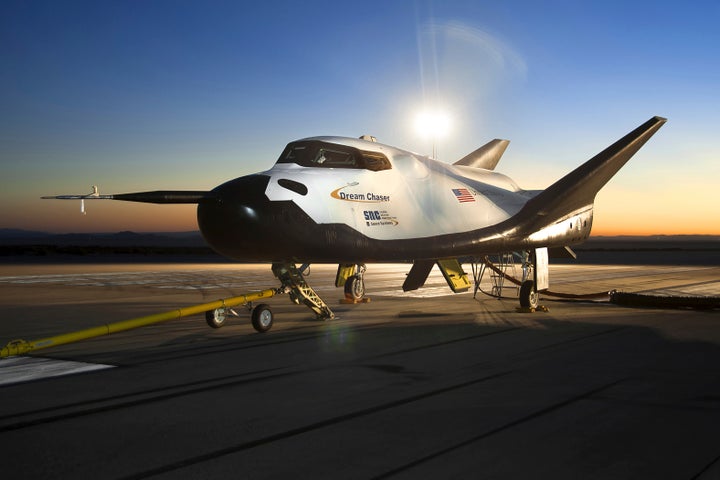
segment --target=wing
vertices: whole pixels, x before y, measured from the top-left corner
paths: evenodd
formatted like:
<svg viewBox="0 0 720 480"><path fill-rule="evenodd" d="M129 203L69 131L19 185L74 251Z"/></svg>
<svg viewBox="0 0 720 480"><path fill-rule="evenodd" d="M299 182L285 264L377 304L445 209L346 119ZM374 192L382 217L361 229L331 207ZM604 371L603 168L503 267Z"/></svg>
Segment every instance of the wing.
<svg viewBox="0 0 720 480"><path fill-rule="evenodd" d="M597 193L617 172L657 131L668 120L657 116L652 118L550 186L528 201L522 209L511 220L524 232L531 232L546 225L555 219L559 219L579 209L593 204Z"/></svg>

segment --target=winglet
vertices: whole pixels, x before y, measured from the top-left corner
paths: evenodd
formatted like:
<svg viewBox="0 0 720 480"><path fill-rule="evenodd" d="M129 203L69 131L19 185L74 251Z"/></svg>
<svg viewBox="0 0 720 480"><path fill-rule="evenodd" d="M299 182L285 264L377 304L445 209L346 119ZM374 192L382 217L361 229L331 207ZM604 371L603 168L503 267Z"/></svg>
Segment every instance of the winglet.
<svg viewBox="0 0 720 480"><path fill-rule="evenodd" d="M581 208L592 204L597 193L617 172L657 131L668 119L655 116L580 166L528 201L518 214L524 222L524 227L530 229L547 223L548 219L559 218Z"/></svg>
<svg viewBox="0 0 720 480"><path fill-rule="evenodd" d="M491 170L495 168L510 142L508 140L494 139L461 159L454 163L453 165L466 166Z"/></svg>

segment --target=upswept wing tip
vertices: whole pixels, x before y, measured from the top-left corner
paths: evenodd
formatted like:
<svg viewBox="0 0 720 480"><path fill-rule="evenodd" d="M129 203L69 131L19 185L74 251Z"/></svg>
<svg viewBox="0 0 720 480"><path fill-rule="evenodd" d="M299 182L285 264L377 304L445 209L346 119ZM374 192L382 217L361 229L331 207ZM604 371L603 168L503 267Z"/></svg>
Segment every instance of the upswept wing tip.
<svg viewBox="0 0 720 480"><path fill-rule="evenodd" d="M522 221L526 229L534 230L541 225L563 217L580 208L593 204L596 194L658 130L668 120L664 117L654 116L553 184L528 201L518 215L518 220Z"/></svg>

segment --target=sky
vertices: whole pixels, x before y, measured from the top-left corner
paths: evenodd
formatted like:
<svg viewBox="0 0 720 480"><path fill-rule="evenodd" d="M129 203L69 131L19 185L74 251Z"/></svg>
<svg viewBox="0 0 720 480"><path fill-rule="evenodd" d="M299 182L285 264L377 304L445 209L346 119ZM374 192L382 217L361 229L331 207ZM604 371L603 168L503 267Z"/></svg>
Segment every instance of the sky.
<svg viewBox="0 0 720 480"><path fill-rule="evenodd" d="M194 205L148 205L119 202L88 202L86 215L80 215L78 202L39 200L42 195L89 193L95 184L103 194L165 189L208 190L230 179L270 168L288 141L311 136L372 134L381 142L428 155L435 144L437 158L450 164L495 137L512 141L497 169L526 189L543 189L654 115L669 120L596 197L593 235L720 234L720 28L720 3L713 1L495 1L473 0L265 1L261 2L160 0L80 1L4 0L0 24L0 227L52 232L177 231L197 230ZM413 119L424 109L444 110L449 119L448 133L434 140L417 132Z"/></svg>

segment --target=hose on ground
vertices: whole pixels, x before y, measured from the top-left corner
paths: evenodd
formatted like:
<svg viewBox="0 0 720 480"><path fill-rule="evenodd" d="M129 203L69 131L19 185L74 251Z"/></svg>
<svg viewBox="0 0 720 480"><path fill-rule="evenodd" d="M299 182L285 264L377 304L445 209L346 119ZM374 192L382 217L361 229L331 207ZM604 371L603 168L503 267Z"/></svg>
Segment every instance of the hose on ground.
<svg viewBox="0 0 720 480"><path fill-rule="evenodd" d="M583 300L600 299L609 297L609 301L614 304L633 307L678 308L705 309L720 309L720 297L704 296L668 296L621 292L615 290L584 294L574 294L545 290L540 293L546 296L567 299ZM484 261L485 265L499 275L516 285L520 286L522 282L499 269L485 256ZM481 290L485 294L489 294Z"/></svg>

